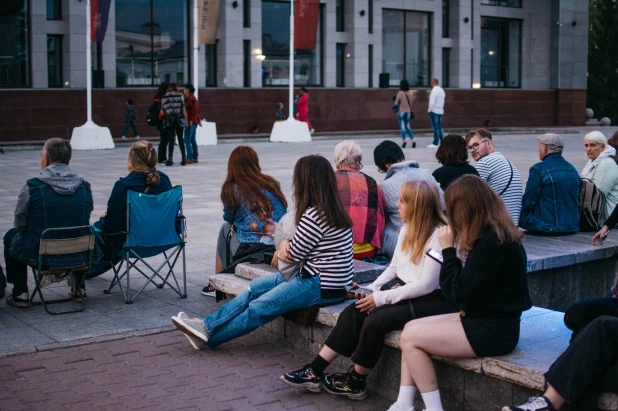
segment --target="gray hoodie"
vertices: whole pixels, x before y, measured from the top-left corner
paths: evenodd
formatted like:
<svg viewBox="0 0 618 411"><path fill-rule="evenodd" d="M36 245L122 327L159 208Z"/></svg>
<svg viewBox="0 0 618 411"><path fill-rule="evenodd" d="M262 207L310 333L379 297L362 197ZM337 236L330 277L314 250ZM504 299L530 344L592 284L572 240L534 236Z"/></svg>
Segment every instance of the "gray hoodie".
<svg viewBox="0 0 618 411"><path fill-rule="evenodd" d="M68 165L61 163L54 163L42 170L38 179L51 187L57 194L70 196L74 194L77 189L83 183L84 179L70 169ZM26 230L28 222L29 192L29 187L26 182L22 188L19 194L15 212L14 227L20 230Z"/></svg>
<svg viewBox="0 0 618 411"><path fill-rule="evenodd" d="M400 198L400 191L401 187L406 181L415 180L426 180L435 184L439 190L442 207L444 210L443 192L439 184L428 170L420 168L419 163L415 161L404 161L390 166L384 180L379 184L384 196L386 204L386 225L383 246L381 252L392 257L397 243L399 232L403 224L400 218L397 203Z"/></svg>

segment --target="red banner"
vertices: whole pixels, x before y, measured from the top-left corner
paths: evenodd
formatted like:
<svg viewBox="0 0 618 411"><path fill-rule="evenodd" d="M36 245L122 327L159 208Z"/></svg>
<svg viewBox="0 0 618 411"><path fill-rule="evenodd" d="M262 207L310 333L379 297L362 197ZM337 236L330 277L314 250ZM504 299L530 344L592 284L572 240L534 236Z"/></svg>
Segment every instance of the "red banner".
<svg viewBox="0 0 618 411"><path fill-rule="evenodd" d="M295 49L298 50L314 50L316 46L318 24L320 5L320 0L295 0L294 7L295 31L294 35Z"/></svg>

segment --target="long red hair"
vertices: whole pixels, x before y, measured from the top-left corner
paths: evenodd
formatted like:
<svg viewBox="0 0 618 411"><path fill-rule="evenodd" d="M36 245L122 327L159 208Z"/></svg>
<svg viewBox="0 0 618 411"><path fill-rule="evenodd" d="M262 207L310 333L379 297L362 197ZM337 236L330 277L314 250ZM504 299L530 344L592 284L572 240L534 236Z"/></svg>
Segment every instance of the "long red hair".
<svg viewBox="0 0 618 411"><path fill-rule="evenodd" d="M228 169L226 178L221 190L221 199L224 205L230 206L235 209L240 206L243 202L247 202L251 210L260 209L264 211L267 218L272 217L272 213L273 207L270 198L265 194L264 190L269 191L273 195L287 208L287 202L278 181L272 177L262 173L260 168L258 156L254 149L248 146L239 146L232 151L228 161Z"/></svg>

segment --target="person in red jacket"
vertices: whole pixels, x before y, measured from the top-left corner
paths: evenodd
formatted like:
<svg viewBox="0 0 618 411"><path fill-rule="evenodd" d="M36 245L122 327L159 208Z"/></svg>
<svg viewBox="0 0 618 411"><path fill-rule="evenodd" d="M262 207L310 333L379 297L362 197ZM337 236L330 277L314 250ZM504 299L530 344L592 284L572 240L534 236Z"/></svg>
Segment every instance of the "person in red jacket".
<svg viewBox="0 0 618 411"><path fill-rule="evenodd" d="M185 97L185 106L187 114L188 124L184 131L184 140L186 145L187 157L186 164L198 163L198 146L196 142L196 131L198 124L201 128L201 122L199 118L199 103L194 94L196 90L192 84L186 84L184 87L183 93Z"/></svg>
<svg viewBox="0 0 618 411"><path fill-rule="evenodd" d="M297 120L302 121L307 123L311 134L315 131L310 122L308 118L308 112L309 96L306 88L302 87L300 91L300 96L299 101L295 103L297 110L297 117L296 115Z"/></svg>

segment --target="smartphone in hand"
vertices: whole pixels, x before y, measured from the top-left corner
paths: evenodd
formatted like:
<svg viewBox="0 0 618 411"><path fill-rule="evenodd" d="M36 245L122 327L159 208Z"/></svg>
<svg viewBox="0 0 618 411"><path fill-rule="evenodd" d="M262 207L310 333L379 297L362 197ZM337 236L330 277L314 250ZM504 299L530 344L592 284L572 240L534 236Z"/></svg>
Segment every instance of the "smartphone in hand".
<svg viewBox="0 0 618 411"><path fill-rule="evenodd" d="M434 260L440 264L444 263L443 262L443 258L442 254L432 249L428 249L426 253L426 255Z"/></svg>
<svg viewBox="0 0 618 411"><path fill-rule="evenodd" d="M346 290L348 294L352 297L357 299L366 297L368 295L373 293L373 291L369 289L360 287L346 286Z"/></svg>

